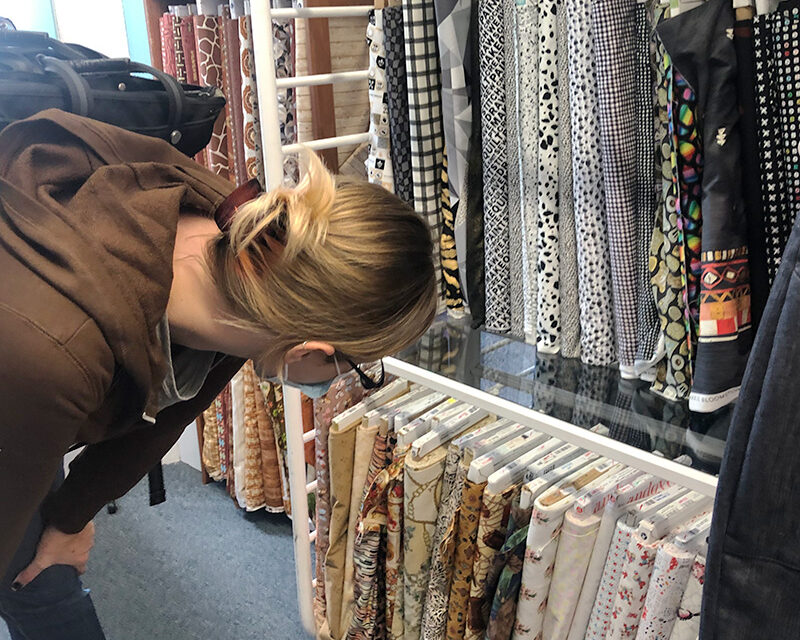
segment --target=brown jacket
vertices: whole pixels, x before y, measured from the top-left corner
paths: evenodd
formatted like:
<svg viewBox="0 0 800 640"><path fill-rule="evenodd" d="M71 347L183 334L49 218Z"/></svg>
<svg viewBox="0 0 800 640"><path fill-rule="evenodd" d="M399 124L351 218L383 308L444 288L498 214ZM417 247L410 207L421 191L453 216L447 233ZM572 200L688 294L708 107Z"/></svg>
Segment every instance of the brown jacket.
<svg viewBox="0 0 800 640"><path fill-rule="evenodd" d="M208 405L243 363L227 356L214 367L198 397L155 414L153 404L166 367L154 329L165 313L172 277L172 257L179 212L211 214L234 188L164 142L52 109L7 127L0 135L0 576L5 570L31 517L44 498L45 520L64 532L79 532L107 502L126 493L172 447L186 425ZM46 495L64 453L76 442L89 445L72 464L66 482L55 494Z"/></svg>

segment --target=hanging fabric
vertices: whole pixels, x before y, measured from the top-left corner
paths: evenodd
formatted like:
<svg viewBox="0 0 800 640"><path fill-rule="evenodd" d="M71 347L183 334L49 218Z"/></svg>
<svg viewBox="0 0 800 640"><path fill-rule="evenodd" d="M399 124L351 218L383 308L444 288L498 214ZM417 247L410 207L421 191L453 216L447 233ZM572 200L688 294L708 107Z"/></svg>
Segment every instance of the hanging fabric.
<svg viewBox="0 0 800 640"><path fill-rule="evenodd" d="M581 358L584 363L598 365L609 365L617 360L614 336L614 324L611 295L611 277L609 271L609 252L599 133L597 125L598 112L597 79L591 28L591 4L577 0L566 0L568 21L569 79L573 165L573 189L578 259L581 330Z"/></svg>
<svg viewBox="0 0 800 640"><path fill-rule="evenodd" d="M490 331L507 332L511 329L511 317L509 283L510 273L507 146L506 121L504 3L490 0L478 0L479 20L479 46L481 65L481 84L484 184L484 217L486 276L486 326Z"/></svg>
<svg viewBox="0 0 800 640"><path fill-rule="evenodd" d="M213 480L220 481L224 478L221 468L219 441L216 406L213 404L203 412L203 423L204 427L203 438L202 461L204 469Z"/></svg>
<svg viewBox="0 0 800 640"><path fill-rule="evenodd" d="M394 193L413 207L414 202L411 167L411 154L410 131L403 19L403 11L401 7L387 7L382 10L384 39L386 54L386 76L391 142L390 148L394 180Z"/></svg>
<svg viewBox="0 0 800 640"><path fill-rule="evenodd" d="M697 640L700 628L700 616L706 565L706 559L704 555L698 554L695 559L689 577L687 585L676 613L677 617L668 640Z"/></svg>
<svg viewBox="0 0 800 640"><path fill-rule="evenodd" d="M247 511L254 511L265 507L266 501L259 432L257 412L257 382L252 362L248 361L242 369L243 381L244 422L245 438L245 502Z"/></svg>
<svg viewBox="0 0 800 640"><path fill-rule="evenodd" d="M296 76L295 51L295 22L291 20L273 20L272 27L276 78L287 78ZM298 140L296 99L296 90L290 87L277 90L278 110L280 125L281 145L295 144ZM286 155L284 159L284 180L293 185L299 181L299 171L298 158L293 155Z"/></svg>
<svg viewBox="0 0 800 640"><path fill-rule="evenodd" d="M248 179L257 178L262 186L266 184L265 179L263 156L261 146L261 134L256 81L250 16L241 16L239 20L242 81L243 133L244 152L246 171Z"/></svg>
<svg viewBox="0 0 800 640"><path fill-rule="evenodd" d="M229 171L231 177L238 186L247 182L246 162L244 156L242 87L241 50L238 19L232 19L227 10L221 18L222 24L222 58L225 71L226 91L229 137Z"/></svg>
<svg viewBox="0 0 800 640"><path fill-rule="evenodd" d="M381 185L390 192L394 192L394 180L392 166L390 144L390 129L386 74L386 53L383 26L383 11L373 9L369 14L366 39L370 59L368 84L370 105L369 144L369 153L366 163L368 181Z"/></svg>
<svg viewBox="0 0 800 640"><path fill-rule="evenodd" d="M453 209L449 181L449 161L448 152L446 148L443 157L441 186L442 194L442 229L440 243L440 256L445 297L447 308L452 312L459 314L463 311L464 307L457 253L455 233L455 213Z"/></svg>
<svg viewBox="0 0 800 640"><path fill-rule="evenodd" d="M441 176L442 156L444 144L441 113L440 73L434 3L423 0L403 0L403 21L408 89L412 177L415 209L427 220L431 230L434 247L438 248L441 231ZM441 283L440 262L437 249L434 255L435 270Z"/></svg>

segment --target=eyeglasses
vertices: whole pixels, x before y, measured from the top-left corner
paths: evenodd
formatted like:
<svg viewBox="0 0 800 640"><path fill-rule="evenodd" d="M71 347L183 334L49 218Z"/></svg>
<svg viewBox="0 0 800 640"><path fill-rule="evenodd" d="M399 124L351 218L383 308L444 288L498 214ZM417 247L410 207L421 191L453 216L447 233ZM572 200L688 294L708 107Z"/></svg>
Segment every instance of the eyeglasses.
<svg viewBox="0 0 800 640"><path fill-rule="evenodd" d="M374 380L369 376L351 359L343 355L342 354L343 359L348 363L357 374L364 389L370 390L378 388L384 384L385 378L385 371L383 361L380 361L381 371L380 376L378 380Z"/></svg>

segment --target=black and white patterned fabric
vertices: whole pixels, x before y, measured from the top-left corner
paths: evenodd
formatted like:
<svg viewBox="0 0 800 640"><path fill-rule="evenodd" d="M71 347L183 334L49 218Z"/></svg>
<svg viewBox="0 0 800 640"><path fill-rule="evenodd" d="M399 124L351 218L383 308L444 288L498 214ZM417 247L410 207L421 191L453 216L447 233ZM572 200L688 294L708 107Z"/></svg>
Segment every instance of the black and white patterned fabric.
<svg viewBox="0 0 800 640"><path fill-rule="evenodd" d="M479 50L481 69L481 83L484 183L484 216L486 283L486 326L490 331L507 332L511 330L511 320L509 287L510 271L508 195L507 135L506 128L505 56L504 45L505 40L504 9L503 3L496 0L479 0Z"/></svg>
<svg viewBox="0 0 800 640"><path fill-rule="evenodd" d="M566 0L568 20L569 78L573 166L573 190L579 276L579 294L581 329L581 360L588 364L609 365L617 360L614 333L609 252L602 164L598 126L597 76L592 32L591 5L584 0Z"/></svg>
<svg viewBox="0 0 800 640"><path fill-rule="evenodd" d="M573 201L573 189L571 131L569 91L568 40L568 29L566 8L563 1L558 10L557 46L560 53L558 57L559 108L559 130L560 140L558 157L559 171L559 297L561 332L561 354L567 358L579 358L581 354L580 347L580 319L577 250Z"/></svg>
<svg viewBox="0 0 800 640"><path fill-rule="evenodd" d="M366 163L368 181L382 186L393 193L394 187L390 145L390 131L388 101L386 81L386 55L384 39L382 10L372 10L369 15L366 38L370 61L368 82L370 107L369 144L369 151Z"/></svg>
<svg viewBox="0 0 800 640"><path fill-rule="evenodd" d="M636 121L636 44L635 11L637 0L594 0L592 4L592 19L597 68L597 82L603 171L613 290L615 325L621 376L630 379L636 377L635 360L637 349L637 258Z"/></svg>
<svg viewBox="0 0 800 640"><path fill-rule="evenodd" d="M435 10L431 0L402 0L410 128L412 177L415 208L429 223L436 250L435 254L436 272L440 272L438 252L441 230L441 174L444 143L441 112L441 80Z"/></svg>
<svg viewBox="0 0 800 640"><path fill-rule="evenodd" d="M537 328L537 301L538 291L537 248L538 232L537 228L538 208L536 200L538 193L538 45L538 5L534 1L520 0L515 2L515 16L517 28L517 54L519 67L518 84L519 151L522 179L523 261L524 330L528 341L535 343Z"/></svg>
<svg viewBox="0 0 800 640"><path fill-rule="evenodd" d="M555 353L560 349L559 250L559 172L558 153L560 141L559 136L559 107L558 64L557 13L559 8L563 8L563 0L538 0L538 114L538 149L537 202L538 207L537 242L537 348L544 353Z"/></svg>
<svg viewBox="0 0 800 640"><path fill-rule="evenodd" d="M651 282L648 264L655 222L656 192L656 175L654 144L656 134L653 113L655 101L655 79L653 65L654 54L648 10L645 4L637 3L635 10L636 30L636 101L637 135L636 152L637 180L637 260L638 314L637 352L635 361L636 373L640 378L652 380L655 374L655 365L664 355L663 343L660 345L660 324Z"/></svg>
<svg viewBox="0 0 800 640"><path fill-rule="evenodd" d="M509 288L511 317L511 333L517 337L525 338L524 322L525 318L524 289L524 281L526 276L525 253L523 249L524 237L524 227L522 211L522 187L519 172L520 163L519 144L519 101L518 90L519 64L517 48L515 0L498 0L505 4L504 16L505 32L505 53L507 145L509 234L510 276Z"/></svg>
<svg viewBox="0 0 800 640"><path fill-rule="evenodd" d="M398 7L388 7L382 10L384 42L386 53L386 75L391 141L391 154L394 178L395 194L409 204L414 205L411 165L410 125L408 115L408 93L406 75L405 52L402 9Z"/></svg>

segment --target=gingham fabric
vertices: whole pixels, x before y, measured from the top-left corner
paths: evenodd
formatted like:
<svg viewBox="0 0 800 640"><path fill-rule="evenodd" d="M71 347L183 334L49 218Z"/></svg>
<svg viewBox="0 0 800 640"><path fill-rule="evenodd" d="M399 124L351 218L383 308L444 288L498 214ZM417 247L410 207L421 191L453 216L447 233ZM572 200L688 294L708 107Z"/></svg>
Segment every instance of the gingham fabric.
<svg viewBox="0 0 800 640"><path fill-rule="evenodd" d="M511 329L510 295L509 288L510 271L507 144L506 120L504 4L496 0L479 0L479 49L481 65L481 91L483 131L484 197L484 216L486 280L486 326L490 331L507 332Z"/></svg>
<svg viewBox="0 0 800 640"><path fill-rule="evenodd" d="M395 194L409 204L414 205L411 166L411 149L408 98L403 21L403 13L401 7L388 7L382 10L384 41L386 56L386 79L390 124L391 152L394 180Z"/></svg>
<svg viewBox="0 0 800 640"><path fill-rule="evenodd" d="M438 251L440 240L441 172L444 142L441 113L441 82L436 21L434 3L428 0L402 0L403 13L411 147L412 182L415 208L429 223L435 248L434 259L436 271L441 281Z"/></svg>
<svg viewBox="0 0 800 640"><path fill-rule="evenodd" d="M635 22L636 0L595 0L592 4L592 16L595 53L596 57L600 131L614 305L615 326L620 367L623 377L631 378L635 376L634 364L637 351L637 304L638 296L637 277L636 152L636 73L635 58L636 26Z"/></svg>
<svg viewBox="0 0 800 640"><path fill-rule="evenodd" d="M614 333L606 210L598 126L597 75L592 37L591 6L584 0L566 0L568 20L569 80L573 166L573 190L579 276L579 294L581 333L581 358L584 363L596 365L609 365L617 360Z"/></svg>

